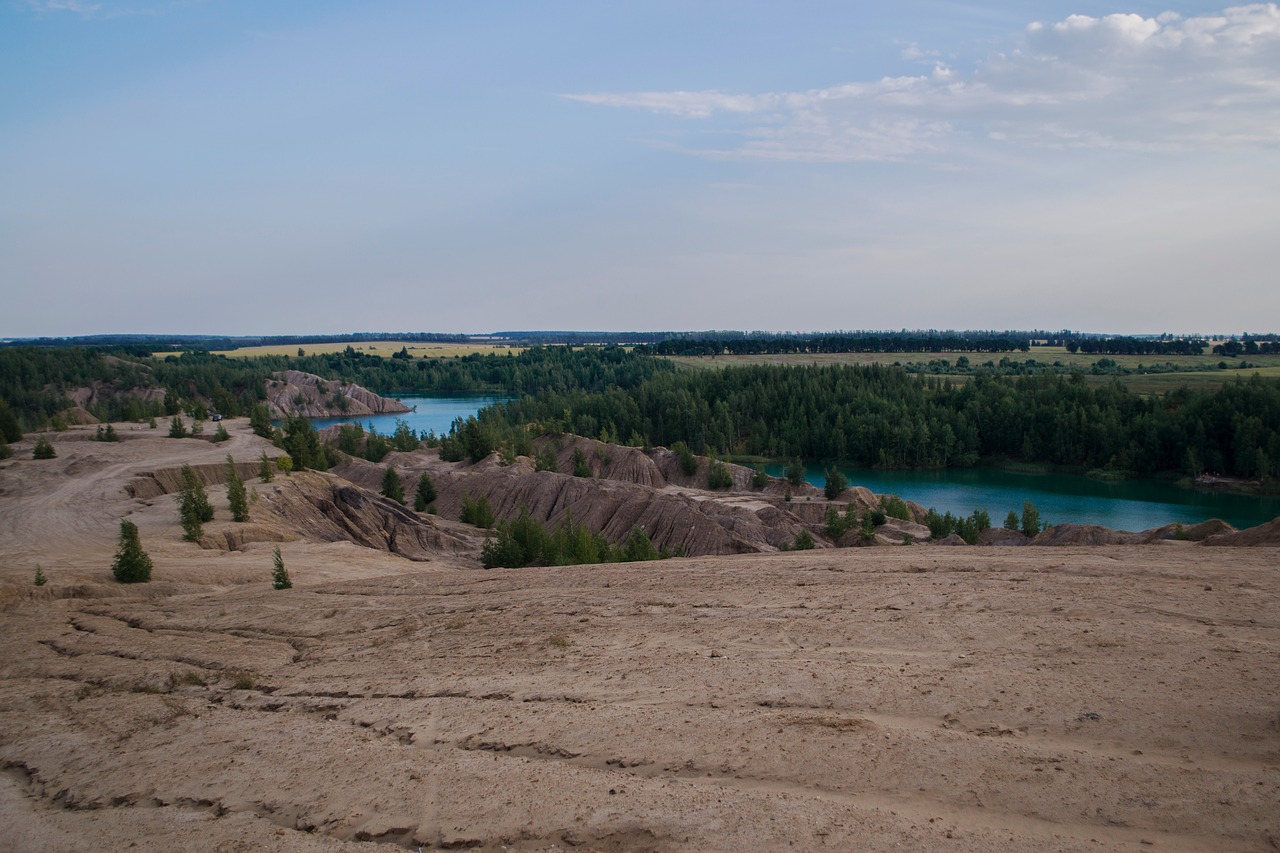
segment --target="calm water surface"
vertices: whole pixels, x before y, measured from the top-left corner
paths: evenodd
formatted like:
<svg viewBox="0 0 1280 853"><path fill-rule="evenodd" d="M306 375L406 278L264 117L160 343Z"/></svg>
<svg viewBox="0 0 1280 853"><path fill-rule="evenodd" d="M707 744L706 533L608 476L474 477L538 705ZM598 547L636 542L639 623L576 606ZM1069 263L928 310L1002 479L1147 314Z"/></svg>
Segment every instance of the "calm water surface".
<svg viewBox="0 0 1280 853"><path fill-rule="evenodd" d="M336 424L349 423L358 423L367 430L372 425L380 434L389 435L395 431L397 419L404 420L415 433L433 432L437 435L447 434L455 418L473 416L480 408L511 399L503 396L434 396L397 398L415 411L397 415L371 415L314 419L313 423L317 429Z"/></svg>
<svg viewBox="0 0 1280 853"><path fill-rule="evenodd" d="M895 494L936 510L965 516L977 509L987 509L994 525L1000 525L1011 508L1020 513L1024 500L1034 502L1044 522L1094 524L1120 530L1139 531L1177 522L1191 524L1217 517L1239 528L1254 526L1280 516L1280 496L1252 496L1184 489L1165 482L1141 481L1103 482L1080 476L1048 474L1027 474L991 469L957 469L938 471L888 471L841 467L850 484L864 486L877 493ZM826 483L822 467L815 464L807 473L807 480L820 488ZM768 474L782 476L785 465L764 466Z"/></svg>

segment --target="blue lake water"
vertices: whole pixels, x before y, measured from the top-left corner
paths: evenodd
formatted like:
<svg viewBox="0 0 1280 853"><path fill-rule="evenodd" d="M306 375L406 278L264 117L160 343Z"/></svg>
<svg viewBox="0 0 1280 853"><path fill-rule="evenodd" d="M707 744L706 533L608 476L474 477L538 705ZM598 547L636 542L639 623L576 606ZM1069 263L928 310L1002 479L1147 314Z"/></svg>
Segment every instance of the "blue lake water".
<svg viewBox="0 0 1280 853"><path fill-rule="evenodd" d="M317 429L336 424L349 423L358 423L367 430L372 425L380 434L389 435L394 432L397 420L404 420L415 433L432 432L439 436L447 433L456 418L474 415L480 408L511 399L503 396L433 396L397 398L405 405L411 407L414 411L396 415L371 415L314 419L313 423Z"/></svg>
<svg viewBox="0 0 1280 853"><path fill-rule="evenodd" d="M939 511L968 516L974 509L987 509L994 524L1000 525L1010 509L1020 512L1024 501L1030 500L1037 506L1042 520L1052 523L1098 524L1115 529L1138 531L1176 522L1191 524L1218 517L1239 528L1257 525L1280 516L1280 496L1253 496L1185 489L1169 483L1150 481L1103 482L1080 476L1049 474L1028 474L991 469L954 469L938 471L890 471L841 467L850 484L864 486L877 493L891 493ZM415 409L407 414L315 419L316 428L342 423L359 423L367 429L371 425L386 436L394 432L397 419L402 419L417 433L447 434L455 418L472 416L481 408L510 398L499 396L431 396L401 398L401 402ZM807 480L820 488L826 483L822 466L814 463L807 472ZM765 465L766 473L782 477L785 465Z"/></svg>
<svg viewBox="0 0 1280 853"><path fill-rule="evenodd" d="M1177 522L1191 524L1217 517L1239 528L1254 526L1280 516L1280 496L1255 496L1185 489L1170 483L1151 481L1104 482L1080 476L1049 474L1027 474L991 469L956 469L937 471L889 471L840 467L850 484L864 486L877 493L897 495L944 514L967 515L976 509L987 509L994 525L1001 525L1010 509L1020 513L1025 500L1034 502L1043 522L1097 524L1114 529L1139 531ZM814 465L807 471L806 480L820 488L826 483L822 466ZM765 465L766 473L782 477L784 465Z"/></svg>

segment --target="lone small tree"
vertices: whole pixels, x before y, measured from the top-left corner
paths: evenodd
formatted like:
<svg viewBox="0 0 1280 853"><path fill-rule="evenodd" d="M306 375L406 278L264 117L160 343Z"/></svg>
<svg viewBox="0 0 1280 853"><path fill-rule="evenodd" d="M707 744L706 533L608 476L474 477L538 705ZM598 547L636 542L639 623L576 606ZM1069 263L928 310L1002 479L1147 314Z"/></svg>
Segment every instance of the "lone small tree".
<svg viewBox="0 0 1280 853"><path fill-rule="evenodd" d="M42 570L41 565L37 563L33 580L34 586L42 586L47 583L47 579Z"/></svg>
<svg viewBox="0 0 1280 853"><path fill-rule="evenodd" d="M238 473L232 457L229 453L227 458L228 478L228 499L233 521L238 522L245 522L249 520L249 512L246 488L242 479Z"/></svg>
<svg viewBox="0 0 1280 853"><path fill-rule="evenodd" d="M141 547L136 525L127 520L121 520L120 537L112 568L113 575L118 582L128 583L149 582L153 566L150 558Z"/></svg>
<svg viewBox="0 0 1280 853"><path fill-rule="evenodd" d="M281 552L279 546L275 546L273 553L273 588L279 590L292 588L291 580L285 568Z"/></svg>
<svg viewBox="0 0 1280 853"><path fill-rule="evenodd" d="M183 465L181 471L182 485L178 494L180 518L184 533L184 539L191 541L198 541L202 534L202 524L213 519L214 511L202 484L190 465Z"/></svg>
<svg viewBox="0 0 1280 853"><path fill-rule="evenodd" d="M392 466L387 466L382 483L382 495L403 505L405 503L405 499L402 479Z"/></svg>
<svg viewBox="0 0 1280 853"><path fill-rule="evenodd" d="M800 458L796 457L787 467L785 477L793 486L798 487L805 481L806 470L804 465Z"/></svg>
<svg viewBox="0 0 1280 853"><path fill-rule="evenodd" d="M260 479L265 483L271 482L274 478L274 466L271 460L264 450L261 454L258 474Z"/></svg>
<svg viewBox="0 0 1280 853"><path fill-rule="evenodd" d="M180 415L175 415L171 421L168 436L172 438L186 438L188 434L185 424Z"/></svg>
<svg viewBox="0 0 1280 853"><path fill-rule="evenodd" d="M1019 520L1018 513L1014 510L1010 510L1003 525L1005 529L1017 531L1019 528Z"/></svg>
<svg viewBox="0 0 1280 853"><path fill-rule="evenodd" d="M52 445L45 437L41 436L37 441L33 449L33 459L51 459L56 458L56 452Z"/></svg>
<svg viewBox="0 0 1280 853"><path fill-rule="evenodd" d="M847 488L847 480L841 471L833 465L825 470L825 478L824 495L829 501L837 499L842 492Z"/></svg>
<svg viewBox="0 0 1280 853"><path fill-rule="evenodd" d="M1037 535L1041 530L1041 525L1038 510L1030 500L1024 503L1021 519L1021 528L1023 533L1030 537Z"/></svg>
<svg viewBox="0 0 1280 853"><path fill-rule="evenodd" d="M430 477L425 473L420 475L417 485L415 495L414 507L417 512L424 512L431 503L435 501L437 494L434 484Z"/></svg>

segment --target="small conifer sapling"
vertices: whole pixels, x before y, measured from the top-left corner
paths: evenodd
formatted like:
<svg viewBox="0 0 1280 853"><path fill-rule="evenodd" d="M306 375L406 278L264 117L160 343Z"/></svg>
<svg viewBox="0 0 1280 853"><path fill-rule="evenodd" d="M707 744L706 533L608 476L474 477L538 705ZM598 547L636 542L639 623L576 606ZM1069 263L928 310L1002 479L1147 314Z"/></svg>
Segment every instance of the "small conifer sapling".
<svg viewBox="0 0 1280 853"><path fill-rule="evenodd" d="M273 588L277 590L290 589L292 586L291 580L285 568L280 548L276 546L273 552Z"/></svg>
<svg viewBox="0 0 1280 853"><path fill-rule="evenodd" d="M119 544L111 570L116 580L122 583L149 582L153 566L150 558L141 547L136 525L127 520L121 520Z"/></svg>

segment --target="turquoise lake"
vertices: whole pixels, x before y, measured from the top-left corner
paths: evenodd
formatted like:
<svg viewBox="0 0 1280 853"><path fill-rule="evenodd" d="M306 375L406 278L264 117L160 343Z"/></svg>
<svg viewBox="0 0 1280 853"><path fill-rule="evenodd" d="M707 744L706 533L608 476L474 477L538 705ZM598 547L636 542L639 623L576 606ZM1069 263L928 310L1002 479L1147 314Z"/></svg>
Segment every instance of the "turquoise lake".
<svg viewBox="0 0 1280 853"><path fill-rule="evenodd" d="M1280 496L1255 496L1185 489L1170 483L1151 481L1104 482L1080 476L1049 474L1026 474L993 469L954 469L939 471L890 471L840 467L850 484L864 486L879 494L894 494L940 512L966 516L976 509L987 509L994 525L1001 525L1010 509L1020 513L1025 500L1033 501L1043 522L1095 524L1118 530L1140 531L1176 522L1191 524L1217 517L1239 528L1255 526L1280 516ZM820 488L826 483L822 466L814 464L807 471L806 480ZM765 465L766 473L782 477L784 465Z"/></svg>
<svg viewBox="0 0 1280 853"><path fill-rule="evenodd" d="M404 420L415 433L432 432L439 436L447 433L456 418L465 418L475 414L480 408L511 399L504 396L433 396L398 398L403 404L412 408L412 412L396 415L372 415L313 419L313 423L317 429L336 424L349 423L358 423L367 429L372 425L380 434L389 435L395 430L397 420Z"/></svg>
<svg viewBox="0 0 1280 853"><path fill-rule="evenodd" d="M974 509L987 509L994 524L1000 525L1011 508L1020 513L1024 501L1031 500L1037 507L1043 520L1053 523L1099 524L1114 529L1138 531L1177 522L1191 524L1218 517L1239 528L1257 525L1280 516L1280 496L1253 496L1185 489L1169 483L1149 481L1102 482L1081 476L1019 473L992 469L955 469L940 471L890 471L841 467L850 484L864 486L877 493L891 493L939 511L968 516ZM415 410L407 414L315 419L317 428L340 423L359 423L367 429L371 424L382 434L392 434L398 418L406 421L415 432L447 433L456 418L472 416L481 408L510 398L500 396L435 396L400 398ZM807 473L807 480L820 488L826 483L822 465L813 463ZM765 465L766 473L781 477L784 465Z"/></svg>

